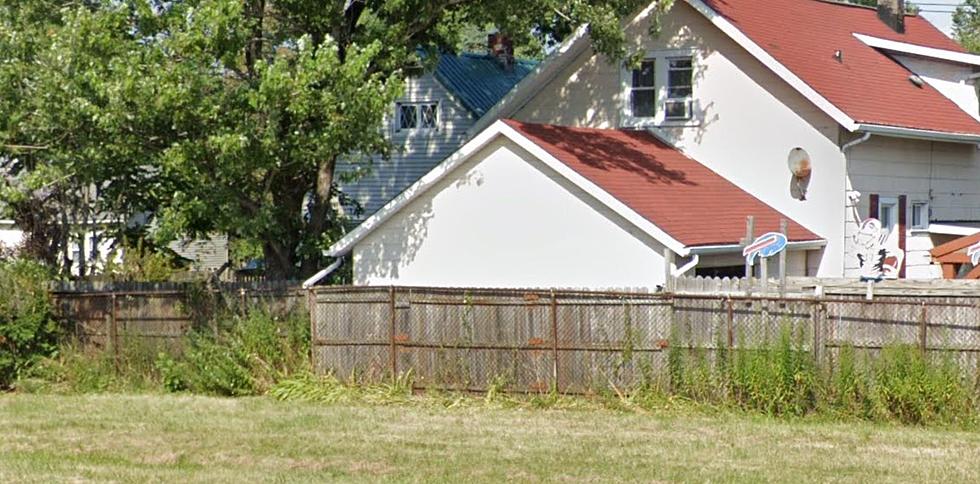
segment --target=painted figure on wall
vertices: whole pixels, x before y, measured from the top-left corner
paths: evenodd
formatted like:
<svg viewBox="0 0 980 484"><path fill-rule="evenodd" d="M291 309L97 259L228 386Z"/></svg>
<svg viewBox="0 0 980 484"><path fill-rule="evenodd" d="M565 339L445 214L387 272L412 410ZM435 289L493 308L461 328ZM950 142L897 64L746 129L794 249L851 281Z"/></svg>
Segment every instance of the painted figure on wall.
<svg viewBox="0 0 980 484"><path fill-rule="evenodd" d="M851 252L857 260L861 279L879 281L883 279L891 279L898 278L904 259L904 252L898 248L897 240L893 242L892 231L885 228L879 220L874 218L861 219L856 208L860 199L860 193L852 190L848 195L851 200L854 220L857 225L857 229L851 237Z"/></svg>

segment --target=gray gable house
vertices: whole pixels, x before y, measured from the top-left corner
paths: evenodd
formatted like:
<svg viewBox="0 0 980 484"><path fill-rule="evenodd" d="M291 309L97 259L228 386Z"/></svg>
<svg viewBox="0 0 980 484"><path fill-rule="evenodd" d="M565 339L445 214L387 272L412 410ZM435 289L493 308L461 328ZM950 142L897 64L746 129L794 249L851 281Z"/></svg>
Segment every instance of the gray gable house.
<svg viewBox="0 0 980 484"><path fill-rule="evenodd" d="M395 102L387 118L385 130L394 147L389 160L376 159L371 166L343 162L337 167L340 177L353 175L356 181L340 184L340 189L350 200L343 205L352 227L360 223L462 146L471 135L470 128L535 68L537 62L514 59L510 47L498 44L487 54L467 53L441 55L435 70L407 78L403 96Z"/></svg>

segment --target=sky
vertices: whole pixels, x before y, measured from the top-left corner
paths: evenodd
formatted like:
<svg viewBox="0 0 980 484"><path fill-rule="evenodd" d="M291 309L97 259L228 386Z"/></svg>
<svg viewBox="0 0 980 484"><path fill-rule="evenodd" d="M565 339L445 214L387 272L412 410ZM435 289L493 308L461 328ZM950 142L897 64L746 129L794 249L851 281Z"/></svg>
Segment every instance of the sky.
<svg viewBox="0 0 980 484"><path fill-rule="evenodd" d="M963 0L911 0L911 2L919 6L922 16L931 22L944 32L951 35L952 23L952 13L955 9L957 5L961 4Z"/></svg>

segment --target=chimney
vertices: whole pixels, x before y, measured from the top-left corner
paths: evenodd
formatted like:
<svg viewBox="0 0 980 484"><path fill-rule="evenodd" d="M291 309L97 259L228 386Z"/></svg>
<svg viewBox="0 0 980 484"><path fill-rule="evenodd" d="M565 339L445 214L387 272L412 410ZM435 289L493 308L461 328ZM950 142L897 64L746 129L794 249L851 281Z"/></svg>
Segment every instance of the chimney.
<svg viewBox="0 0 980 484"><path fill-rule="evenodd" d="M488 35L488 53L498 61L505 69L509 69L513 66L514 60L514 50L512 42L509 37L499 32Z"/></svg>
<svg viewBox="0 0 980 484"><path fill-rule="evenodd" d="M905 33L905 0L878 0L877 5L878 18L895 31L901 33Z"/></svg>

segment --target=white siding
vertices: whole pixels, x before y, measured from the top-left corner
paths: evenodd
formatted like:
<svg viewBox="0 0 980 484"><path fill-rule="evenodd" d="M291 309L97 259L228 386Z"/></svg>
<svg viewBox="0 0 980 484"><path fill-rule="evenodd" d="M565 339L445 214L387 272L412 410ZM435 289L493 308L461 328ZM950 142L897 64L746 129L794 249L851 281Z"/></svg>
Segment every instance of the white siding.
<svg viewBox="0 0 980 484"><path fill-rule="evenodd" d="M699 111L696 122L660 130L680 149L778 210L786 214L827 240L828 246L821 257L811 257L811 263L818 265L818 276L842 276L844 255L842 218L845 212L844 187L844 158L838 146L838 125L721 32L685 2L676 2L662 21L662 33L657 39L648 36L648 19L638 18L628 26L628 35L636 50L653 51L675 49L695 51L694 98ZM589 51L582 54L514 116L523 121L609 128L626 125L623 115L622 70L619 65ZM791 178L786 162L790 150L797 146L805 148L813 158L814 169L807 201L792 199L789 191Z"/></svg>
<svg viewBox="0 0 980 484"><path fill-rule="evenodd" d="M395 284L429 286L495 287L559 287L592 288L653 287L664 283L662 246L579 190L511 142L497 139L403 209L357 245L354 250L354 283L360 285L380 285Z"/></svg>
<svg viewBox="0 0 980 484"><path fill-rule="evenodd" d="M395 105L391 106L386 123L386 135L394 145L390 160L375 159L370 165L360 163L342 162L338 168L338 174L349 173L359 170L367 173L354 182L341 184L341 190L361 203L364 213L359 217L354 217L355 224L369 216L464 144L467 138L467 129L475 122L472 116L436 79L432 73L406 79L405 93L397 102L416 102L431 101L439 103L439 130L408 135L395 132L394 125Z"/></svg>
<svg viewBox="0 0 980 484"><path fill-rule="evenodd" d="M920 200L930 202L931 222L951 222L980 221L980 158L974 145L879 137L872 137L869 141L854 148L849 155L848 168L851 186L862 195L857 208L860 218L868 217L870 194L877 194L882 197L896 197L906 194L909 203ZM910 278L928 278L941 277L941 268L931 264L927 251L937 244L931 235L909 229L907 233L906 276ZM848 270L855 269L856 263L848 256Z"/></svg>

